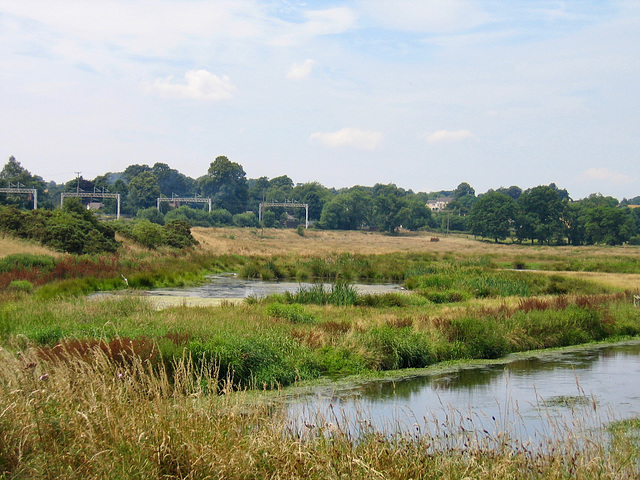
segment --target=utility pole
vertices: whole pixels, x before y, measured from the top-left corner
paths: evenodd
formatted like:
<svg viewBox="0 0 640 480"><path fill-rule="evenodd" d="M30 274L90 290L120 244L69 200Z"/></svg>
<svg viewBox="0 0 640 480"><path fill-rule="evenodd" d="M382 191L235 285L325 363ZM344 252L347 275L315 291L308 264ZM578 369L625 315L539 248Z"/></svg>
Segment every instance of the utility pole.
<svg viewBox="0 0 640 480"><path fill-rule="evenodd" d="M75 172L77 177L77 188L76 193L79 193L79 184L80 176L82 172L80 170L79 172Z"/></svg>

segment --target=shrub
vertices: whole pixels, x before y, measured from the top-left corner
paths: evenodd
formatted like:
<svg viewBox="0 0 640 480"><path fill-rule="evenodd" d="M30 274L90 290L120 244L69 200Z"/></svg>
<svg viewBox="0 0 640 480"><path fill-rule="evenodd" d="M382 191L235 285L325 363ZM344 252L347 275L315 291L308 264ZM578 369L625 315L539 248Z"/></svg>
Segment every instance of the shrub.
<svg viewBox="0 0 640 480"><path fill-rule="evenodd" d="M260 226L256 215L252 212L246 212L244 213L237 214L233 216L233 222L235 226L242 227L252 227L256 228Z"/></svg>
<svg viewBox="0 0 640 480"><path fill-rule="evenodd" d="M10 255L1 259L0 260L0 272L8 272L20 269L27 270L35 268L39 269L42 272L48 272L52 270L55 264L54 258L48 255L42 255L28 254L18 254Z"/></svg>
<svg viewBox="0 0 640 480"><path fill-rule="evenodd" d="M145 219L150 221L159 225L165 225L165 217L157 208L151 207L145 209L141 209L137 211L136 216L137 219Z"/></svg>
<svg viewBox="0 0 640 480"><path fill-rule="evenodd" d="M301 305L293 304L271 303L266 310L267 314L274 317L284 319L296 324L308 324L315 323L316 320L314 315L306 311Z"/></svg>
<svg viewBox="0 0 640 480"><path fill-rule="evenodd" d="M382 326L370 330L366 336L365 341L371 349L375 352L377 357L374 360L378 368L383 369L418 368L425 367L433 362L428 340L422 333L416 332L410 327L404 327Z"/></svg>
<svg viewBox="0 0 640 480"><path fill-rule="evenodd" d="M209 212L209 219L211 226L224 226L233 224L233 216L228 210L224 209L216 209Z"/></svg>
<svg viewBox="0 0 640 480"><path fill-rule="evenodd" d="M33 285L31 282L24 280L15 280L8 285L8 289L19 292L29 293L33 291Z"/></svg>
<svg viewBox="0 0 640 480"><path fill-rule="evenodd" d="M500 358L509 352L508 342L499 322L493 318L476 318L466 317L452 320L449 327L449 338L452 343L459 342L466 346L466 353L469 358L488 359Z"/></svg>
<svg viewBox="0 0 640 480"><path fill-rule="evenodd" d="M186 221L180 220L174 220L164 225L166 243L168 246L176 248L186 248L199 244L191 234L190 226Z"/></svg>
<svg viewBox="0 0 640 480"><path fill-rule="evenodd" d="M148 220L137 220L134 224L131 230L132 238L138 243L148 248L154 249L166 243L165 230L160 226Z"/></svg>

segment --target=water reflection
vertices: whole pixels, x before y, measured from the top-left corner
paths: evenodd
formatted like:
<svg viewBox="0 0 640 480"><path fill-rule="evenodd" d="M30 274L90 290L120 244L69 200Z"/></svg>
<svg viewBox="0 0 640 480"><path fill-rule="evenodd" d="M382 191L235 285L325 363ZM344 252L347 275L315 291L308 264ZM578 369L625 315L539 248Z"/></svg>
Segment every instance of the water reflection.
<svg viewBox="0 0 640 480"><path fill-rule="evenodd" d="M508 426L519 437L533 439L547 438L554 427L563 422L573 422L572 416L588 414L599 420L613 417L619 419L640 415L640 341L628 344L564 352L549 353L496 365L486 365L449 372L437 373L394 380L375 381L338 389L318 389L292 402L288 408L293 422L324 422L331 421L348 426L351 432L360 432L362 423L387 432L399 430L409 432L415 429L432 432L456 416L458 421L468 423L467 427L493 434Z"/></svg>
<svg viewBox="0 0 640 480"><path fill-rule="evenodd" d="M207 277L207 281L204 285L179 288L171 288L155 289L147 293L158 295L200 298L246 298L252 296L261 297L276 293L295 292L301 287L309 287L314 284L303 282L282 282L242 279L230 273L230 275L217 275ZM362 294L377 294L395 291L399 291L401 285L393 284L365 284L359 283L354 285L357 291ZM329 284L325 284L325 288L329 288Z"/></svg>

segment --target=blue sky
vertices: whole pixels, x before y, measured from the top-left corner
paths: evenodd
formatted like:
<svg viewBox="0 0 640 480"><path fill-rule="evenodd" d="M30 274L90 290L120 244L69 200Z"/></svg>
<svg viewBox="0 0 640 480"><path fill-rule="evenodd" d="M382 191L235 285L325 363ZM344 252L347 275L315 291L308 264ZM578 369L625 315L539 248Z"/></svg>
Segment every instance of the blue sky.
<svg viewBox="0 0 640 480"><path fill-rule="evenodd" d="M278 0L261 1L139 0L0 0L0 162L13 155L29 170L57 183L72 179L79 170L86 179L133 164L163 162L194 178L204 174L215 157L223 154L244 167L248 177L289 175L295 182L317 181L331 188L390 183L416 191L452 189L465 180L478 191L516 184L524 189L554 182L577 199L593 193L631 198L640 194L640 1L575 1L367 0L347 2Z"/></svg>

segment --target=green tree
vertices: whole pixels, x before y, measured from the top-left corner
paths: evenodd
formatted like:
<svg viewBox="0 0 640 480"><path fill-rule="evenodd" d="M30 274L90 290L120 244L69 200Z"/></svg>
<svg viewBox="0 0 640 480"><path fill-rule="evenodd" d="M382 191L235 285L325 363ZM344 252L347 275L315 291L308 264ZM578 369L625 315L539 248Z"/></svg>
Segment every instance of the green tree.
<svg viewBox="0 0 640 480"><path fill-rule="evenodd" d="M325 203L321 214L319 224L321 228L351 230L359 229L372 222L372 198L368 191L360 187L354 187L348 191L341 193L330 199Z"/></svg>
<svg viewBox="0 0 640 480"><path fill-rule="evenodd" d="M230 161L226 156L219 156L211 164L207 175L198 179L198 186L202 195L206 197L211 197L214 204L219 208L224 208L233 213L238 213L244 211L248 197L248 190L246 176L245 172L240 164Z"/></svg>
<svg viewBox="0 0 640 480"><path fill-rule="evenodd" d="M194 193L195 185L195 181L174 169L170 168L166 163L158 163L154 164L150 171L156 176L158 184L161 194L167 197L171 197L174 194L181 197L192 196Z"/></svg>
<svg viewBox="0 0 640 480"><path fill-rule="evenodd" d="M475 189L471 185L466 182L461 182L453 192L453 197L455 201L465 196L475 196Z"/></svg>
<svg viewBox="0 0 640 480"><path fill-rule="evenodd" d="M129 166L124 170L123 175L125 182L127 183L140 174L144 172L150 172L152 168L145 164L144 165L134 164Z"/></svg>
<svg viewBox="0 0 640 480"><path fill-rule="evenodd" d="M309 218L313 220L319 220L321 216L322 210L325 204L330 197L330 193L328 189L317 182L312 182L296 185L291 192L292 198L298 201L309 205Z"/></svg>
<svg viewBox="0 0 640 480"><path fill-rule="evenodd" d="M554 239L559 242L564 236L565 228L562 219L566 203L562 201L557 189L550 186L537 186L526 191L520 196L517 202L520 211L516 217L516 236L521 240L528 239L537 240L541 243L550 243Z"/></svg>
<svg viewBox="0 0 640 480"><path fill-rule="evenodd" d="M512 198L513 200L517 200L522 194L522 189L519 187L514 185L507 188L501 187L495 190L497 191L505 194Z"/></svg>
<svg viewBox="0 0 640 480"><path fill-rule="evenodd" d="M635 225L631 210L627 207L620 207L608 205L599 205L590 207L588 206L584 209L582 217L584 224L586 242L591 244L604 243L608 245L621 245L630 239L635 232Z"/></svg>
<svg viewBox="0 0 640 480"><path fill-rule="evenodd" d="M402 220L402 226L410 230L415 231L432 225L433 221L432 213L431 211L420 198L412 197L407 200L407 204L399 214Z"/></svg>
<svg viewBox="0 0 640 480"><path fill-rule="evenodd" d="M247 180L247 189L248 195L247 210L258 211L260 202L266 200L267 196L267 192L270 186L268 177L264 176L257 179L251 179Z"/></svg>
<svg viewBox="0 0 640 480"><path fill-rule="evenodd" d="M23 188L37 189L39 204L42 204L46 199L45 191L47 185L41 177L33 175L18 162L13 155L8 161L0 172L0 187L19 186ZM33 197L22 194L15 195L5 194L0 194L0 200L4 200L4 203L14 205L22 209L33 208Z"/></svg>
<svg viewBox="0 0 640 480"><path fill-rule="evenodd" d="M233 216L233 222L236 226L241 227L259 227L258 217L252 212L246 212L244 213L237 214Z"/></svg>
<svg viewBox="0 0 640 480"><path fill-rule="evenodd" d="M271 210L266 210L263 214L263 223L264 227L269 228L274 228L276 227L278 223L276 214Z"/></svg>
<svg viewBox="0 0 640 480"><path fill-rule="evenodd" d="M151 207L156 205L157 199L160 195L160 189L158 185L156 176L149 171L144 171L133 178L132 178L128 185L129 194L128 199L131 205L136 209L142 209Z"/></svg>
<svg viewBox="0 0 640 480"><path fill-rule="evenodd" d="M155 207L149 207L151 208L141 209L137 211L136 216L137 219L145 219L150 221L159 225L165 225L165 220L164 215Z"/></svg>
<svg viewBox="0 0 640 480"><path fill-rule="evenodd" d="M471 233L476 236L491 238L496 242L503 240L510 236L516 210L516 203L511 197L501 192L493 191L481 196L474 204L468 216L467 225Z"/></svg>
<svg viewBox="0 0 640 480"><path fill-rule="evenodd" d="M376 226L381 230L391 233L395 232L403 223L406 218L408 203L404 190L398 188L394 185L386 185L382 186L378 184L374 188L373 217Z"/></svg>

